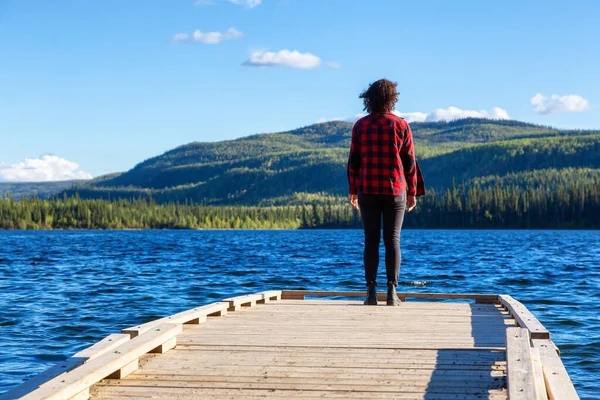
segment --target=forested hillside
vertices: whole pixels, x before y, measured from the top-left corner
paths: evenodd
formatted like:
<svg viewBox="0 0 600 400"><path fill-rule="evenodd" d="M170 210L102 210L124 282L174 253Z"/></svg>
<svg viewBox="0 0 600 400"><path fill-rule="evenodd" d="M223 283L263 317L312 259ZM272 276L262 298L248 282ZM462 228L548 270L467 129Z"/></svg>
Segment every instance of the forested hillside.
<svg viewBox="0 0 600 400"><path fill-rule="evenodd" d="M50 198L67 189L70 189L73 185L82 184L86 181L80 180L71 180L67 181L47 182L21 182L17 183L9 182L0 182L0 198L9 195L9 194L16 199L19 199L23 197L31 197L35 196L43 199Z"/></svg>
<svg viewBox="0 0 600 400"><path fill-rule="evenodd" d="M351 134L352 125L345 122L328 122L281 133L253 135L235 140L210 143L190 143L142 162L129 171L98 178L65 192L68 196L78 194L83 198L118 199L133 199L150 195L156 202L189 202L216 205L298 204L316 194L320 196L343 196L347 191L345 166ZM450 122L422 123L412 124L418 156L428 187L443 190L464 183L468 186L478 183L483 186L514 185L524 188L549 184L561 185L573 180L597 177L600 170L600 131L588 131L562 130L515 121L501 121L482 119L463 119Z"/></svg>
<svg viewBox="0 0 600 400"><path fill-rule="evenodd" d="M304 194L298 196L299 203L265 207L247 206L207 206L175 203L157 204L150 198L143 199L110 201L102 200L83 200L77 197L50 200L28 199L17 201L10 199L0 199L0 229L203 229L346 228L359 228L361 223L358 213L352 209L344 198ZM450 228L573 229L600 229L600 179L597 175L584 182L574 181L557 188L538 186L524 190L515 186L491 186L485 187L475 184L470 187L463 185L440 192L433 190L420 200L417 209L406 216L404 226L408 228Z"/></svg>

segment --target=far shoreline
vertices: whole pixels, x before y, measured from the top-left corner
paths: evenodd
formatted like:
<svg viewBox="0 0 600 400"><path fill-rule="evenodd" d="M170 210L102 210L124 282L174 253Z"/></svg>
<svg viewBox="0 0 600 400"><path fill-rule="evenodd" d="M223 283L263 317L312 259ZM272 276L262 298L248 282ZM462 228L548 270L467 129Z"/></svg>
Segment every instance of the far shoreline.
<svg viewBox="0 0 600 400"><path fill-rule="evenodd" d="M351 227L345 228L331 228L318 227L314 228L258 228L254 229L250 228L157 228L124 228L118 229L110 228L106 229L92 228L88 229L78 228L35 229L0 229L0 232L131 232L154 231L213 231L217 232L236 231L333 231L337 230L342 231L350 231L355 230L362 231L362 228ZM579 231L600 232L600 229L588 228L558 228L554 227L542 228L500 228L496 227L484 228L452 228L446 227L426 228L402 227L402 231Z"/></svg>

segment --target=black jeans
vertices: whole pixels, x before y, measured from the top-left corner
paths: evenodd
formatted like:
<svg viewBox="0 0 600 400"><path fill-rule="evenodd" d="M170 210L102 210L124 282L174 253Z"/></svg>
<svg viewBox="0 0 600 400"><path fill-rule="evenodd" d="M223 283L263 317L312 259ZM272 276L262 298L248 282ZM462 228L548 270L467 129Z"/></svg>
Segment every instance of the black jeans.
<svg viewBox="0 0 600 400"><path fill-rule="evenodd" d="M364 253L365 278L368 286L370 282L376 283L379 260L379 250L381 231L381 224L383 219L383 234L385 249L385 259L387 282L397 286L401 260L400 237L406 206L406 193L399 196L383 195L372 195L359 193L358 198L364 229L365 242Z"/></svg>

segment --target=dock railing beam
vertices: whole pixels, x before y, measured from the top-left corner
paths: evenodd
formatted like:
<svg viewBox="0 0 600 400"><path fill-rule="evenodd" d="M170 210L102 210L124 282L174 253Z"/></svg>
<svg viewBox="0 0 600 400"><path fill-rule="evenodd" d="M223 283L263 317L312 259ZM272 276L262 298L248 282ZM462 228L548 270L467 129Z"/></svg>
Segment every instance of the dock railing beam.
<svg viewBox="0 0 600 400"><path fill-rule="evenodd" d="M148 353L163 353L175 347L178 334L182 332L184 324L199 324L207 321L208 317L226 316L227 312L279 300L303 300L307 297L332 297L363 298L367 292L291 290L269 291L226 299L220 302L203 306L123 330L121 334L111 335L93 346L80 352L44 373L0 396L0 400L17 398L29 400L40 399L80 400L88 398L90 387L105 378L120 379L135 371L139 365L139 358ZM550 339L550 334L525 306L508 295L399 292L398 297L404 301L408 298L431 299L457 299L474 300L478 303L500 304L515 320L516 328L508 328L506 334L508 373L509 399L562 400L579 400L578 396L559 355L558 349ZM379 298L384 299L385 293L378 293Z"/></svg>

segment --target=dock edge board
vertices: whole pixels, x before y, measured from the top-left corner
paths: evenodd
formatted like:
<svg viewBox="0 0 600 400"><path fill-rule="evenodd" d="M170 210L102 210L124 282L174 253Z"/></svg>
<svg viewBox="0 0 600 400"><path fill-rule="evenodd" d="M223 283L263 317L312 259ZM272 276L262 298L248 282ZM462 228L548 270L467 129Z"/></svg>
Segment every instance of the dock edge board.
<svg viewBox="0 0 600 400"><path fill-rule="evenodd" d="M140 357L148 353L164 353L177 345L177 335L183 331L183 324L198 324L207 322L208 317L225 317L228 311L238 311L242 309L279 300L303 300L307 297L340 297L355 298L364 297L367 292L291 290L273 290L252 294L228 298L218 302L199 307L122 330L121 334L112 334L99 342L27 381L0 396L0 400L19 399L79 400L88 399L91 386L105 379L120 379L138 369ZM499 304L514 318L517 326L506 330L506 344L509 399L528 399L575 400L579 398L560 357L558 349L550 339L550 334L525 306L510 296L489 294L419 293L399 292L398 297L405 302L407 298L430 299L453 299L474 300L478 303ZM378 293L378 297L383 297L386 293Z"/></svg>

